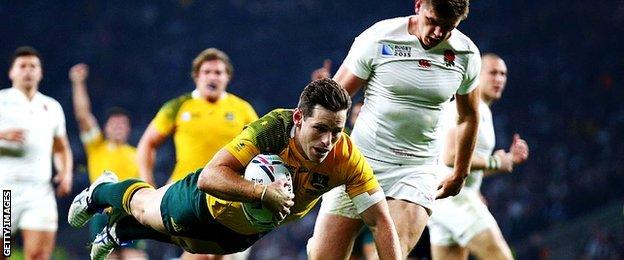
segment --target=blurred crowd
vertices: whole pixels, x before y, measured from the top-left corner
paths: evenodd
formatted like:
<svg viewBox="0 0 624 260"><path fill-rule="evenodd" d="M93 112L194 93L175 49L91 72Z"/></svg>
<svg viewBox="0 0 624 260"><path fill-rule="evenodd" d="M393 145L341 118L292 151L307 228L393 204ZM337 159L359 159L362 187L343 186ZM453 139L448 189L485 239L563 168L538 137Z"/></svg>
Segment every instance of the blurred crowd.
<svg viewBox="0 0 624 260"><path fill-rule="evenodd" d="M71 112L71 90L67 75L69 67L78 62L88 63L91 69L90 86L94 112L100 119L107 107L122 106L131 112L134 127L130 143L135 144L160 105L165 101L193 89L190 71L192 57L206 47L217 47L229 54L236 68L230 91L248 100L261 115L277 107L293 107L296 96L309 79L310 72L321 65L324 57L341 62L355 36L373 22L385 18L408 15L413 1L334 1L330 0L200 1L61 1L13 1L0 4L0 32L3 36L0 52L6 72L11 52L19 45L32 45L43 54L44 78L41 91L57 99L64 107L69 135L77 166L74 193L88 186L84 153ZM470 16L459 28L471 37L482 52L495 52L506 60L509 71L508 89L503 99L492 107L497 137L497 147L507 148L514 132L522 134L531 147L531 159L508 175L492 177L484 181L482 191L505 236L521 258L542 257L546 248L519 247L520 242L538 240L536 234L581 216L611 202L624 200L624 170L615 163L624 159L624 102L622 47L617 32L624 27L624 0L592 2L577 0L557 1L504 1L482 0L472 2ZM251 257L255 259L305 259L305 242L310 237L314 223L314 214L304 220L281 228L254 246ZM596 228L586 240L586 246L578 251L578 256L588 259L616 259L624 256L622 231ZM57 246L65 248L70 256L86 256L86 230L72 230L61 222ZM174 152L170 145L159 153L156 172L159 184L164 183L174 165ZM59 200L60 219L64 220L69 200ZM9 80L4 75L0 80L0 88L8 87Z"/></svg>

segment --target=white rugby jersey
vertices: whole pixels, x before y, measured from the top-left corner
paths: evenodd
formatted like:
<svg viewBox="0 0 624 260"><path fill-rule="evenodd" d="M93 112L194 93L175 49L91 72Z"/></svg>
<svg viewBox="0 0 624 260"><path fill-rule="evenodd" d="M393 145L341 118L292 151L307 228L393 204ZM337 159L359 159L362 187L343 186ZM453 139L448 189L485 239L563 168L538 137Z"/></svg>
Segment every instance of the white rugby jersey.
<svg viewBox="0 0 624 260"><path fill-rule="evenodd" d="M458 30L453 30L449 39L428 50L423 49L417 37L408 33L409 16L379 21L356 38L344 62L349 71L358 77L368 81L364 88L364 105L352 132L352 138L366 157L397 164L417 164L434 163L438 156L437 137L438 118L443 104L448 102L454 93L467 94L477 86L481 62L479 51L472 41Z"/></svg>
<svg viewBox="0 0 624 260"><path fill-rule="evenodd" d="M23 129L25 142L21 145L0 139L0 183L15 182L47 182L51 179L53 137L66 136L65 119L61 105L54 99L37 92L30 102L24 93L14 88L0 90L0 130L18 128Z"/></svg>
<svg viewBox="0 0 624 260"><path fill-rule="evenodd" d="M495 133L493 123L492 114L489 106L482 101L481 100L479 105L480 121L474 155L484 158L491 156L495 146ZM457 114L455 102L452 102L444 107L441 119L442 123L439 133L442 138L446 137L449 129L454 126L457 126ZM460 194L468 192L478 192L482 182L484 170L474 170L469 173L464 186L461 191ZM444 165L442 158L440 160L440 164L444 170L444 173L439 175L441 177L452 175L453 168ZM443 156L444 148L443 142L439 143Z"/></svg>

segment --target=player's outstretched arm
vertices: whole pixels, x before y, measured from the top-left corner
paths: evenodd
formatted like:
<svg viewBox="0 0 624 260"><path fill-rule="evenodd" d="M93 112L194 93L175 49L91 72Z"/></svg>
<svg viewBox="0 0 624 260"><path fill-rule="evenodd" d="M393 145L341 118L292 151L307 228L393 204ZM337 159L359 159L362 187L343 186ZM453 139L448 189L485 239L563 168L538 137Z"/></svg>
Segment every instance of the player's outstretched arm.
<svg viewBox="0 0 624 260"><path fill-rule="evenodd" d="M154 126L150 124L144 133L139 142L137 146L137 162L139 170L139 175L141 179L153 186L156 187L153 172L156 155L156 151L159 146L164 142L167 137L159 133Z"/></svg>
<svg viewBox="0 0 624 260"><path fill-rule="evenodd" d="M458 121L456 137L454 170L453 174L444 180L442 182L438 188L438 193L436 198L439 199L458 194L462 187L465 179L469 173L471 165L471 161L476 143L476 138L478 129L479 119L478 105L479 103L479 91L475 90L465 95L456 95L456 102L458 114Z"/></svg>
<svg viewBox="0 0 624 260"><path fill-rule="evenodd" d="M507 153L503 150L498 150L493 155L486 157L475 155L471 158L470 170L484 170L485 176L500 172L512 172L514 163L513 164L511 153ZM457 127L452 127L445 133L443 160L445 164L450 167L454 167L455 159L455 152L457 140L456 141Z"/></svg>
<svg viewBox="0 0 624 260"><path fill-rule="evenodd" d="M74 114L78 123L79 129L81 133L89 132L92 128L97 127L97 121L92 113L90 99L88 95L86 81L88 77L89 69L87 65L82 62L71 67L69 71L69 77L72 84L72 97L74 109Z"/></svg>
<svg viewBox="0 0 624 260"><path fill-rule="evenodd" d="M375 245L378 250L379 259L402 259L400 245L398 235L388 209L387 201L383 199L362 212L361 215L362 219L371 231L374 239Z"/></svg>
<svg viewBox="0 0 624 260"><path fill-rule="evenodd" d="M232 201L248 202L261 201L267 208L283 217L290 213L289 208L294 204L293 199L293 195L288 192L285 186L288 183L284 180L278 180L267 185L260 185L240 177L245 167L229 152L223 147L201 172L197 185L200 190L221 199Z"/></svg>

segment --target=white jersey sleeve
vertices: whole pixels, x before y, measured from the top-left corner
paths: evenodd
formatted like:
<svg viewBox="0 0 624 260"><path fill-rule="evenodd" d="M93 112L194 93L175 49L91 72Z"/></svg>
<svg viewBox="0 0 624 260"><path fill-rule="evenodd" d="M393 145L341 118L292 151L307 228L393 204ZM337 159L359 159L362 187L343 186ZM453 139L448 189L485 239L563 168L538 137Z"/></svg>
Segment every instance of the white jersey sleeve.
<svg viewBox="0 0 624 260"><path fill-rule="evenodd" d="M479 51L475 47L475 53L470 55L468 63L465 74L459 89L458 89L457 93L461 95L465 95L469 93L474 90L477 86L479 81L478 78L480 72L481 64L481 60Z"/></svg>
<svg viewBox="0 0 624 260"><path fill-rule="evenodd" d="M356 37L348 54L344 62L345 66L355 75L361 79L367 80L373 70L373 63L378 46L375 42L371 40L371 31L370 29L363 32L360 36Z"/></svg>
<svg viewBox="0 0 624 260"><path fill-rule="evenodd" d="M57 123L57 124L54 129L54 137L59 137L66 136L66 119L62 107L59 102L55 100L50 98L51 103L53 104L56 120L53 121Z"/></svg>

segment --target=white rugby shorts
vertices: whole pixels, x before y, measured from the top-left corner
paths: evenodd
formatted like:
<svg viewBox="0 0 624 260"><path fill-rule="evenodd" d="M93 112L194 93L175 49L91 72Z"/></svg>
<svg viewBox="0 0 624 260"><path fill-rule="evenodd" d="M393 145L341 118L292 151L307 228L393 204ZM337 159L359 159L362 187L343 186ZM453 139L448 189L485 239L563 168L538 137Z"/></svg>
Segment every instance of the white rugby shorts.
<svg viewBox="0 0 624 260"><path fill-rule="evenodd" d="M436 177L436 174L439 169L437 165L401 165L383 162L367 158L368 163L370 164L387 198L403 200L423 206L431 215L431 208L435 197L435 193L439 182ZM360 218L343 185L335 188L323 195L320 211L322 213L329 213L356 219Z"/></svg>
<svg viewBox="0 0 624 260"><path fill-rule="evenodd" d="M57 207L54 190L51 184L47 183L36 183L10 182L0 184L1 190L11 190L11 232L12 234L19 230L46 231L55 232L58 227L58 216Z"/></svg>
<svg viewBox="0 0 624 260"><path fill-rule="evenodd" d="M456 196L436 201L434 205L434 212L429 219L428 226L430 234L430 240L432 245L439 245L443 246L454 245L466 246L473 237L483 231L490 228L497 228L497 223L492 215L477 193L471 192L461 193Z"/></svg>

